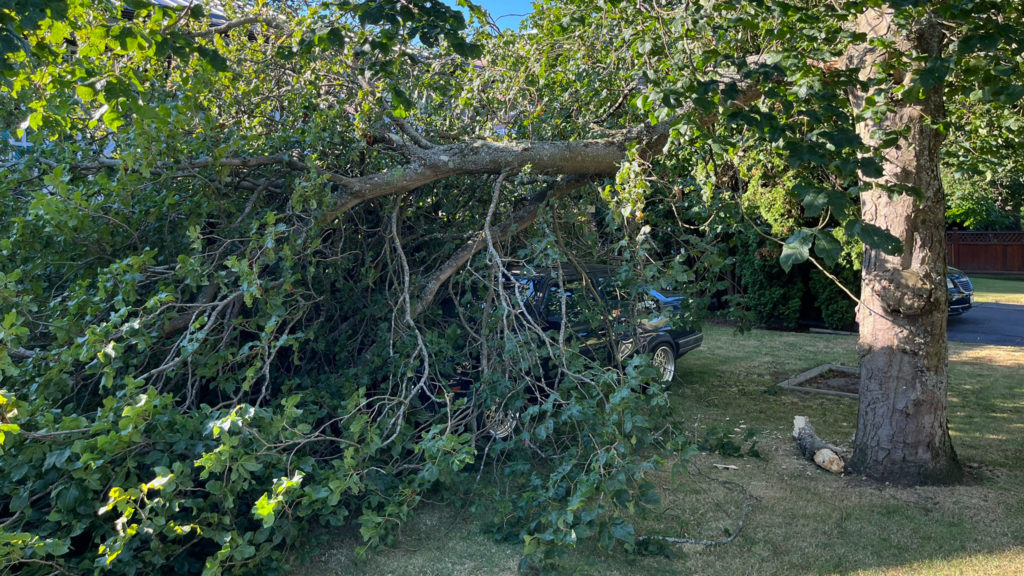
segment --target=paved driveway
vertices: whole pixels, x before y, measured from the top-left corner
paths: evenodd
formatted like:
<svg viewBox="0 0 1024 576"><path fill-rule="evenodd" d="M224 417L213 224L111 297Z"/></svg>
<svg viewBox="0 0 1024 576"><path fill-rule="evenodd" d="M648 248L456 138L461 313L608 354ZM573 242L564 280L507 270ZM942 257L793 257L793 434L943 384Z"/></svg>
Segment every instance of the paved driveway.
<svg viewBox="0 0 1024 576"><path fill-rule="evenodd" d="M952 341L1009 346L1024 346L1024 306L1018 305L987 303L977 303L973 309L959 316L948 318L947 338Z"/></svg>

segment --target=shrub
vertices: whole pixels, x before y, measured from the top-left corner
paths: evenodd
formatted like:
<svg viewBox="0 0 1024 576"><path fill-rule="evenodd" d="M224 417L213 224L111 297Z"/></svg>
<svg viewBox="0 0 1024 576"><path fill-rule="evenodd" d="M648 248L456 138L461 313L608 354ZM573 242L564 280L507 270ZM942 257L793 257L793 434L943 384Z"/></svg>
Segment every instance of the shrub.
<svg viewBox="0 0 1024 576"><path fill-rule="evenodd" d="M738 243L738 253L736 259L736 272L743 290L740 305L747 309L752 313L757 324L770 327L792 329L796 327L800 316L801 304L805 289L800 273L801 267L794 267L789 274L783 271L779 263L780 249L764 243L756 234L749 233L740 237Z"/></svg>
<svg viewBox="0 0 1024 576"><path fill-rule="evenodd" d="M809 284L810 292L814 298L814 303L821 313L826 326L834 330L849 330L854 326L856 319L856 302L839 287L834 281L819 270L814 270L810 272ZM835 275L846 288L855 295L859 293L859 279L856 271L848 267L837 266Z"/></svg>

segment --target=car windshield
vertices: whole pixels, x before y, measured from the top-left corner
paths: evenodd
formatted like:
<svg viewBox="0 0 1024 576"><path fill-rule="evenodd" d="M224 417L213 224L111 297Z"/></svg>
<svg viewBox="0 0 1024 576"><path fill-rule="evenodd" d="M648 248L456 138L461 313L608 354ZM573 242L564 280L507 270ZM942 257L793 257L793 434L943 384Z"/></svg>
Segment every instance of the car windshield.
<svg viewBox="0 0 1024 576"><path fill-rule="evenodd" d="M571 320L576 321L583 319L589 298L586 288L581 282L573 282L565 285L564 295L565 299L565 316ZM551 321L560 321L562 317L562 298L563 292L557 284L548 287L548 296L545 301L544 312L545 318Z"/></svg>

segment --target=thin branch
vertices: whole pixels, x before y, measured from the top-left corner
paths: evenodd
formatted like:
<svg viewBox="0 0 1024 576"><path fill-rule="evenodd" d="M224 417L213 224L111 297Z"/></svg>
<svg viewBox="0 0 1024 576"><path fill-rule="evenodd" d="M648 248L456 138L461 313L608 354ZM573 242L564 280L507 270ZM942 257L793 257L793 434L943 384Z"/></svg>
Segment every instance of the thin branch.
<svg viewBox="0 0 1024 576"><path fill-rule="evenodd" d="M728 537L720 540L710 540L694 538L661 536L657 535L641 536L637 537L638 542L653 540L676 544L687 544L708 547L715 547L730 543L738 537L743 528L752 503L759 500L745 488L736 482L714 478L697 469L697 473L706 479L715 481L723 486L732 487L738 492L742 492L744 499L740 512L740 516L736 523L735 529L731 530Z"/></svg>
<svg viewBox="0 0 1024 576"><path fill-rule="evenodd" d="M160 33L163 36L167 36L170 31L176 29L184 18L188 17L196 0L189 0L188 5L184 7L184 9L178 13L177 17L169 24L162 29Z"/></svg>
<svg viewBox="0 0 1024 576"><path fill-rule="evenodd" d="M201 37L210 37L220 34L225 34L236 28L256 24L263 24L270 28L273 28L284 31L288 30L287 21L280 17L270 13L254 15L227 22L219 26L209 28L199 32L190 33L189 36L196 38Z"/></svg>
<svg viewBox="0 0 1024 576"><path fill-rule="evenodd" d="M402 275L402 285L401 304L404 314L404 322L413 332L416 338L416 351L413 355L413 360L418 355L422 357L422 372L416 385L400 404L399 413L393 418L395 433L381 445L386 445L392 442L397 436L401 429L402 420L410 400L422 391L436 401L437 399L427 387L430 369L430 361L429 354L421 333L411 314L410 289L411 283L409 266L401 242L398 226L398 215L400 211L402 197L398 196L395 200L390 220L392 241L399 259Z"/></svg>
<svg viewBox="0 0 1024 576"><path fill-rule="evenodd" d="M8 348L8 354L12 357L22 359L29 359L33 358L37 355L37 351L30 350L20 347L16 348Z"/></svg>
<svg viewBox="0 0 1024 576"><path fill-rule="evenodd" d="M33 564L45 566L53 569L54 570L48 574L63 574L69 576L75 576L75 573L68 571L60 564L56 562L47 560L32 558L15 558L4 562L9 567L15 566L19 564Z"/></svg>
<svg viewBox="0 0 1024 576"><path fill-rule="evenodd" d="M41 440L45 440L58 437L89 432L92 428L86 427L85 428L81 428L66 430L59 430L47 432L33 432L22 429L18 433L28 439Z"/></svg>
<svg viewBox="0 0 1024 576"><path fill-rule="evenodd" d="M542 207L554 199L562 197L589 183L591 179L581 178L562 180L536 194L522 207L504 222L491 231L492 235L501 238L506 238L521 231L536 221ZM431 304L441 286L449 279L486 245L486 233L482 231L475 234L446 261L424 279L424 285L413 309L413 316L421 315Z"/></svg>
<svg viewBox="0 0 1024 576"><path fill-rule="evenodd" d="M625 88L619 98L601 117L594 121L594 124L599 125L603 124L606 121L618 110L619 110L629 96L637 87L639 83L639 80L635 80Z"/></svg>
<svg viewBox="0 0 1024 576"><path fill-rule="evenodd" d="M430 142L403 119L397 117L392 114L388 114L388 119L407 137L417 146L423 149L431 149L437 146Z"/></svg>

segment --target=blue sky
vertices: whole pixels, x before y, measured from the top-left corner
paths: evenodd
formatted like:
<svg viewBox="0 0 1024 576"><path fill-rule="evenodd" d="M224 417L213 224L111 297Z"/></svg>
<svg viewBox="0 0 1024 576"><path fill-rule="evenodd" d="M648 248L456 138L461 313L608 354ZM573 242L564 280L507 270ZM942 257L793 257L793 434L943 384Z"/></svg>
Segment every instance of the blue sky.
<svg viewBox="0 0 1024 576"><path fill-rule="evenodd" d="M483 7L497 20L497 24L502 28L518 29L522 17L517 16L500 17L513 14L524 15L533 11L532 0L475 0L475 2ZM449 4L455 6L457 0L445 0Z"/></svg>

